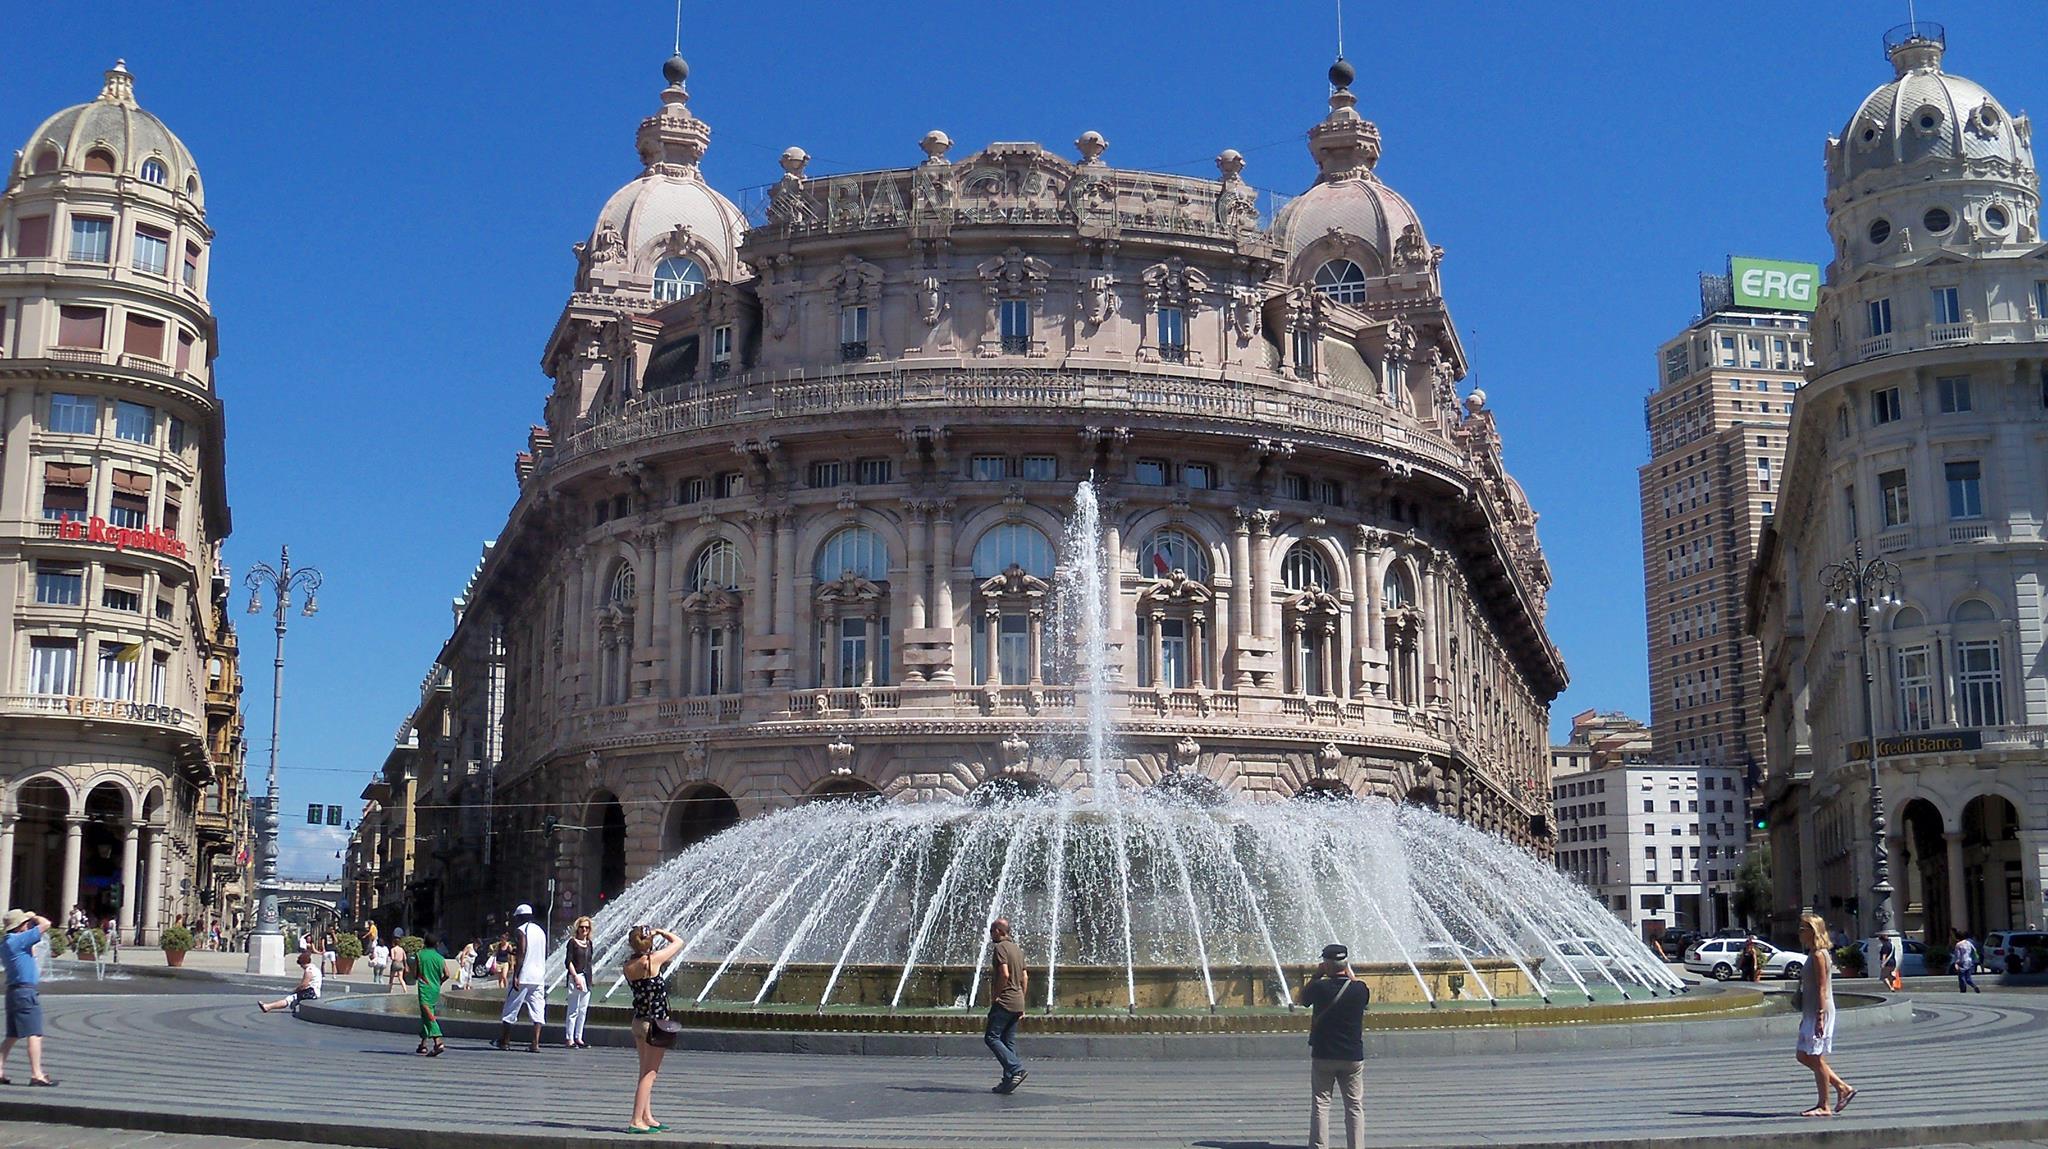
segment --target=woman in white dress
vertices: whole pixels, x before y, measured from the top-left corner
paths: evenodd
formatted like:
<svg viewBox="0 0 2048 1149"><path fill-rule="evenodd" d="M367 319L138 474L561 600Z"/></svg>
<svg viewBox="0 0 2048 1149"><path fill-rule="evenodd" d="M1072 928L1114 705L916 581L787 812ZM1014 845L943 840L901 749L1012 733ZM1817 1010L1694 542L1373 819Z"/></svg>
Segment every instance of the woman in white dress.
<svg viewBox="0 0 2048 1149"><path fill-rule="evenodd" d="M1823 1117L1843 1112L1858 1091L1840 1078L1828 1064L1836 1018L1835 1004L1832 996L1831 939L1827 926L1818 915L1808 913L1802 916L1798 937L1807 957L1800 970L1801 1016L1796 1045L1798 1061L1814 1072L1818 1095L1818 1104L1800 1114L1805 1117ZM1830 1088L1836 1096L1830 1107Z"/></svg>

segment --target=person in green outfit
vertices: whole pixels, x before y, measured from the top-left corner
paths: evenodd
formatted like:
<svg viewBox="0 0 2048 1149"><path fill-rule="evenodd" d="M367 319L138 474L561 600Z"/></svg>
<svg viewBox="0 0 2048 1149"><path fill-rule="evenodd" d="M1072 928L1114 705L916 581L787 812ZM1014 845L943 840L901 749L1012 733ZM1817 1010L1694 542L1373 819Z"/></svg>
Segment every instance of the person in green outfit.
<svg viewBox="0 0 2048 1149"><path fill-rule="evenodd" d="M445 961L430 933L422 932L419 936L423 944L416 955L409 960L417 987L421 1027L421 1039L415 1055L432 1057L441 1055L445 1049L442 1032L438 1022L441 989L446 976ZM432 1042L431 1050L428 1044L430 1038Z"/></svg>

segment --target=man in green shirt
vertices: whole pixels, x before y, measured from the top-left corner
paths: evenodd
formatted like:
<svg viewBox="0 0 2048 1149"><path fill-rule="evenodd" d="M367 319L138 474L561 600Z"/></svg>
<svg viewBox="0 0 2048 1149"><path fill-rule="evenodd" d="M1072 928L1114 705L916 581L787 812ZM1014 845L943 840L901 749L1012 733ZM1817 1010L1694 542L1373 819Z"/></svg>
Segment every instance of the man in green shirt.
<svg viewBox="0 0 2048 1149"><path fill-rule="evenodd" d="M428 1057L441 1055L445 1048L442 1032L437 1020L441 989L446 975L445 959L436 947L432 934L423 931L419 935L422 946L410 962L416 980L421 1024L421 1039L415 1054ZM430 1038L432 1042L431 1050L428 1045Z"/></svg>

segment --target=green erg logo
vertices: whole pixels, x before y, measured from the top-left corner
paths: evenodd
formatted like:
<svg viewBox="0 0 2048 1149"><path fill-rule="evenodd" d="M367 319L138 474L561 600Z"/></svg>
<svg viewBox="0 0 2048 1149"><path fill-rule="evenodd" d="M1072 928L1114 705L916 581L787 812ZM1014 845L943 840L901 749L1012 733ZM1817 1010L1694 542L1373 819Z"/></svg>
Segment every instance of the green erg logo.
<svg viewBox="0 0 2048 1149"><path fill-rule="evenodd" d="M1817 264L1730 257L1730 279L1734 305L1743 307L1810 312L1816 307L1820 270Z"/></svg>

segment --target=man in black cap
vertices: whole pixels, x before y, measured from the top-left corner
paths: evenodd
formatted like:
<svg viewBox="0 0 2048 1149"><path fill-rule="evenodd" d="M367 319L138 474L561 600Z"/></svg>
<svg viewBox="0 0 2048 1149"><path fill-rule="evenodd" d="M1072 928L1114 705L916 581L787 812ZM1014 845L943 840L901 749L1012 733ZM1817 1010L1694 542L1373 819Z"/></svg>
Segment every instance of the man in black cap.
<svg viewBox="0 0 2048 1149"><path fill-rule="evenodd" d="M1334 1095L1341 1089L1345 1106L1346 1149L1364 1149L1363 1063L1365 1054L1361 1023L1370 999L1370 988L1356 980L1348 963L1348 947L1334 943L1323 948L1321 963L1300 996L1313 1010L1310 1038L1312 1057L1312 1091L1309 1149L1328 1149L1328 1109Z"/></svg>

